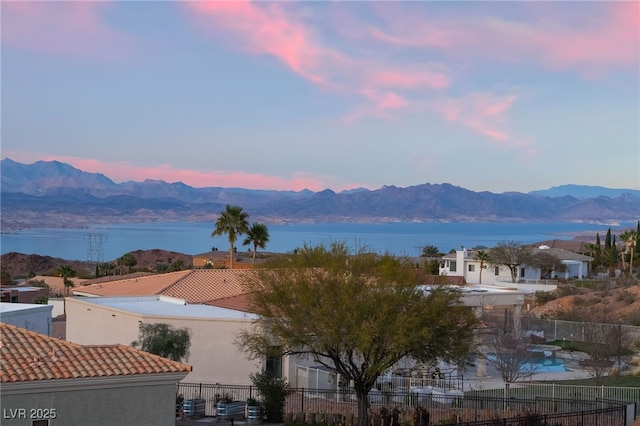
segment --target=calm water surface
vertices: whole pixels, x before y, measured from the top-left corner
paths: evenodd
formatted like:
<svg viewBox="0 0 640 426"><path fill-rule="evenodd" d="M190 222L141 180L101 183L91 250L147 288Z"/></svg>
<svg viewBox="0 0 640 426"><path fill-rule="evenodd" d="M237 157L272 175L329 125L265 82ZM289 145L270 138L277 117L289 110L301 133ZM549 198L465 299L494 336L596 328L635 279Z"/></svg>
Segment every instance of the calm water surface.
<svg viewBox="0 0 640 426"><path fill-rule="evenodd" d="M305 244L329 243L335 241L344 242L350 245L364 245L378 252L386 251L399 255L419 256L422 246L434 245L444 252L464 246L469 248L480 245L491 247L502 241L516 241L526 244L552 239L572 239L575 235L600 233L602 239L610 227L613 233L636 225L632 223L617 226L568 223L537 223L533 224L493 223L410 223L360 224L324 223L320 224L269 225L270 239L265 251L285 253ZM113 260L132 250L162 249L189 254L196 254L210 251L214 245L220 250L228 250L229 244L226 236L212 237L213 223L168 222L164 223L115 224L86 229L33 229L1 234L1 254L12 252L45 255L72 260L82 260L95 259L97 251L102 247L103 260ZM238 251L247 250L241 244L242 236L237 244Z"/></svg>

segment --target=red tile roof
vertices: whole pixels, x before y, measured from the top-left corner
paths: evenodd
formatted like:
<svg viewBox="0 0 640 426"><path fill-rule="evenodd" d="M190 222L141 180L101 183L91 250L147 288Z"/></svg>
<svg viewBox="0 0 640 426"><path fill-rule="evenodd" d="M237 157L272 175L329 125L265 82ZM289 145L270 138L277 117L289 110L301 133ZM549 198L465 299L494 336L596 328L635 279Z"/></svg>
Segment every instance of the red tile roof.
<svg viewBox="0 0 640 426"><path fill-rule="evenodd" d="M163 290L191 272L190 270L171 272L171 273L129 277L125 279L119 279L114 281L98 283L86 286L77 287L72 290L74 294L88 294L98 296L144 296L161 294Z"/></svg>
<svg viewBox="0 0 640 426"><path fill-rule="evenodd" d="M85 346L50 337L14 326L2 323L0 327L0 361L1 369L0 373L1 383L8 383L63 379L107 377L170 373L187 373L193 370L191 366L119 344L113 345Z"/></svg>
<svg viewBox="0 0 640 426"><path fill-rule="evenodd" d="M203 303L208 301L240 295L246 292L243 286L243 277L252 272L247 270L231 269L195 269L163 290L160 294L183 299L190 303Z"/></svg>
<svg viewBox="0 0 640 426"><path fill-rule="evenodd" d="M235 296L245 293L242 282L243 276L251 272L247 270L233 269L195 269L169 273L146 276L96 284L80 287L73 290L75 295L90 295L107 297L114 296L140 296L163 295L184 299L189 303L202 303L212 300Z"/></svg>
<svg viewBox="0 0 640 426"><path fill-rule="evenodd" d="M245 312L249 312L250 313L254 311L252 308L252 296L250 293L246 293L240 295L224 298L209 301L204 304L208 305L213 306Z"/></svg>

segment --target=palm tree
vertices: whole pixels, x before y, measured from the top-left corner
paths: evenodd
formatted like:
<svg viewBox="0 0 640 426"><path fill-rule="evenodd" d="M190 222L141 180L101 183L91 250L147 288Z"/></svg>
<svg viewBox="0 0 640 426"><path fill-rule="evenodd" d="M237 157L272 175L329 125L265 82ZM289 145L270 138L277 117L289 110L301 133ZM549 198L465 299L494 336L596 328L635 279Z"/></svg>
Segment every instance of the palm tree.
<svg viewBox="0 0 640 426"><path fill-rule="evenodd" d="M230 268L233 268L233 259L234 245L238 236L248 232L248 213L244 212L242 207L229 205L226 205L225 211L221 212L220 215L215 224L215 229L212 233L212 237L225 234L228 234L229 238L230 246L229 254L230 258Z"/></svg>
<svg viewBox="0 0 640 426"><path fill-rule="evenodd" d="M248 230L247 232L247 236L244 241L243 245L253 244L253 248L252 265L256 264L255 263L255 259L257 250L258 247L264 249L266 246L266 244L269 240L269 233L266 225L264 224L254 222Z"/></svg>
<svg viewBox="0 0 640 426"><path fill-rule="evenodd" d="M482 282L482 275L483 267L485 262L490 262L490 258L489 253L484 250L478 250L475 255L475 258L480 261L479 282L480 285Z"/></svg>
<svg viewBox="0 0 640 426"><path fill-rule="evenodd" d="M622 268L625 269L624 256L628 247L630 253L629 258L629 271L631 275L633 272L633 261L635 244L637 237L635 230L628 230L620 234L620 239L623 244L623 249L621 250L623 258L623 263Z"/></svg>
<svg viewBox="0 0 640 426"><path fill-rule="evenodd" d="M70 289L74 287L75 285L73 281L69 278L76 276L76 271L69 265L61 265L57 271L59 275L63 278L64 289L63 300L63 312L66 316L66 297L69 295Z"/></svg>

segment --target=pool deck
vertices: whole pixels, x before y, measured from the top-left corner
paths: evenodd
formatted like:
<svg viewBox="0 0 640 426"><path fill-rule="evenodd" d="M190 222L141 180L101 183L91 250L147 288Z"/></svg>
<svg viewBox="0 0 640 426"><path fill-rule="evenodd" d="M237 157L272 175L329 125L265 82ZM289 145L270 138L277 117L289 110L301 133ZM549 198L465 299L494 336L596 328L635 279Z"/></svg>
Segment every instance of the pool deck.
<svg viewBox="0 0 640 426"><path fill-rule="evenodd" d="M589 378L593 377L580 365L580 361L584 358L584 354L578 352L572 353L566 353L556 352L556 359L563 361L567 371L561 372L540 372L526 378L526 381L535 381L576 380ZM488 361L486 369L487 375L483 377L477 377L473 375L474 370L468 370L464 375L464 391L482 388L486 389L491 388L504 388L504 383L500 374L492 364Z"/></svg>

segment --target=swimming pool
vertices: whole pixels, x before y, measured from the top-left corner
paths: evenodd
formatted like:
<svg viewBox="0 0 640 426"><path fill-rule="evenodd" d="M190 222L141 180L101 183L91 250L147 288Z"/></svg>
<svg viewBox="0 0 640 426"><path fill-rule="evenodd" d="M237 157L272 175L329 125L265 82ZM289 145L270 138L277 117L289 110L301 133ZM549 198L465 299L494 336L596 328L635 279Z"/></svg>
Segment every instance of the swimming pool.
<svg viewBox="0 0 640 426"><path fill-rule="evenodd" d="M534 374L543 373L551 373L564 372L568 371L565 365L564 360L555 358L532 358L522 362L519 369L524 372L530 372ZM491 362L496 363L497 357L491 354L486 357Z"/></svg>
<svg viewBox="0 0 640 426"><path fill-rule="evenodd" d="M565 365L564 360L560 359L546 358L542 358L538 359L533 359L523 362L520 368L523 371L532 371L534 374L541 373L567 372L567 369Z"/></svg>

